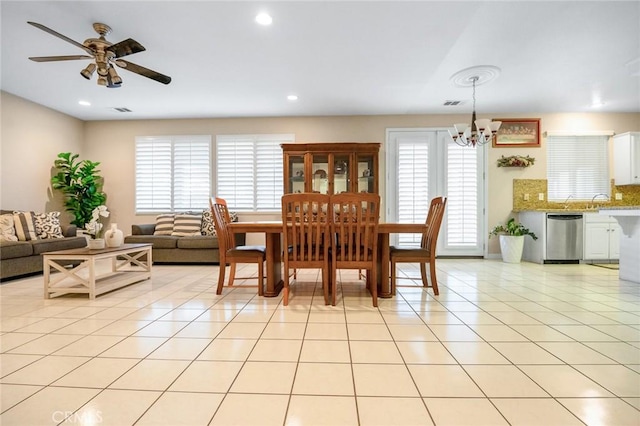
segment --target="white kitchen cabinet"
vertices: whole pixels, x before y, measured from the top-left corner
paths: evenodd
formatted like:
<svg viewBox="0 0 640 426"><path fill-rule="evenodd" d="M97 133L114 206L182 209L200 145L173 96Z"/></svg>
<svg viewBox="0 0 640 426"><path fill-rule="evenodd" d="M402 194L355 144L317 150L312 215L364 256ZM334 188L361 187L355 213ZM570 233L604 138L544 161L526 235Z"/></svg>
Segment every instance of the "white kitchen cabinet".
<svg viewBox="0 0 640 426"><path fill-rule="evenodd" d="M615 219L609 216L602 215L595 213L589 213L584 215L585 220L584 235L584 260L618 260L620 256L620 242L621 228Z"/></svg>
<svg viewBox="0 0 640 426"><path fill-rule="evenodd" d="M614 164L614 177L616 185L629 185L631 184L640 185L640 132L627 132L613 136Z"/></svg>

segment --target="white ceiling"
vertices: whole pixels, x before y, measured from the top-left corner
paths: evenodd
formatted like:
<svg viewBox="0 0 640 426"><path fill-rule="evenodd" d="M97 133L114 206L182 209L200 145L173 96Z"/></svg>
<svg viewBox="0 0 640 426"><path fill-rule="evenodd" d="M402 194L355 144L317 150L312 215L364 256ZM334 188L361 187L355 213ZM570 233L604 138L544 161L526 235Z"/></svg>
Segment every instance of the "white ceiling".
<svg viewBox="0 0 640 426"><path fill-rule="evenodd" d="M332 1L228 2L208 1L1 1L1 89L84 120L266 116L469 113L471 109L471 88L458 88L449 80L455 72L475 65L493 65L502 69L498 79L477 88L478 114L549 112L640 112L640 1L498 1L494 2L426 1ZM77 55L85 52L26 23L35 21L80 42L96 36L91 23L104 22L114 29L107 39L114 43L132 37L148 49L124 59L173 77L169 86L123 70L118 70L125 83L118 89L107 89L78 75L87 64L87 60L39 63L28 60L28 56ZM265 10L274 17L270 27L257 26L253 17ZM591 105L594 98L601 98L605 105L596 111ZM446 100L463 100L460 106L442 106ZM130 113L113 112L113 107L129 107ZM91 107L78 106L78 100L89 100ZM286 100L289 93L300 96L296 102Z"/></svg>

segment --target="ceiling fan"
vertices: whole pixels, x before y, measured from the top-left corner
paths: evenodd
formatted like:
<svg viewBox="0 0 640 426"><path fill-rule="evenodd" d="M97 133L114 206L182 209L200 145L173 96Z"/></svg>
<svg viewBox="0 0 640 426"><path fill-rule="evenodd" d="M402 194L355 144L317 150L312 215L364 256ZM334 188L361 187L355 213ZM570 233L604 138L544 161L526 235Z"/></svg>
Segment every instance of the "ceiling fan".
<svg viewBox="0 0 640 426"><path fill-rule="evenodd" d="M104 38L112 31L108 25L101 23L94 23L93 27L100 37L87 39L81 44L41 24L34 22L27 23L82 49L90 55L49 56L37 57L29 57L31 61L40 62L91 59L95 60L79 73L89 81L96 70L98 75L97 84L112 88L120 87L123 79L118 75L114 65L164 84L170 84L171 77L122 59L122 57L147 50L141 44L130 38L114 44Z"/></svg>

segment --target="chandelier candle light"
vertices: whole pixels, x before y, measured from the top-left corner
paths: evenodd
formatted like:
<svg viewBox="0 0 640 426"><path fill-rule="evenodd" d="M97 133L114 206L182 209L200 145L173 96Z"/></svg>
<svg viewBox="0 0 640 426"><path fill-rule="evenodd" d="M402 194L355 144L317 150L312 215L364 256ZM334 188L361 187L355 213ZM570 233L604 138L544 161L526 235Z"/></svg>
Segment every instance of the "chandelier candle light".
<svg viewBox="0 0 640 426"><path fill-rule="evenodd" d="M454 142L461 146L469 146L473 147L486 144L490 142L502 124L500 121L492 121L488 119L476 119L476 85L485 83L497 76L500 70L499 68L490 66L481 66L465 69L451 76L456 85L465 87L471 83L473 90L473 108L470 126L466 123L460 123L454 124L454 129L450 129L449 132Z"/></svg>

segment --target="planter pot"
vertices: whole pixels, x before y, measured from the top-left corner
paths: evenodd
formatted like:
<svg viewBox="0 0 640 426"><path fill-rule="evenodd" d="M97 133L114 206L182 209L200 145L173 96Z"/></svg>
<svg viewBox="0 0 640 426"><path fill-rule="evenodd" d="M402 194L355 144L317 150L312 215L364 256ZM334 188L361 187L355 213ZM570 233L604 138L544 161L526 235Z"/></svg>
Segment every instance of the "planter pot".
<svg viewBox="0 0 640 426"><path fill-rule="evenodd" d="M104 249L105 247L105 240L101 238L99 239L92 239L88 240L88 248L92 250L100 249Z"/></svg>
<svg viewBox="0 0 640 426"><path fill-rule="evenodd" d="M524 242L524 236L499 235L501 251L503 262L508 263L520 263L522 257Z"/></svg>

